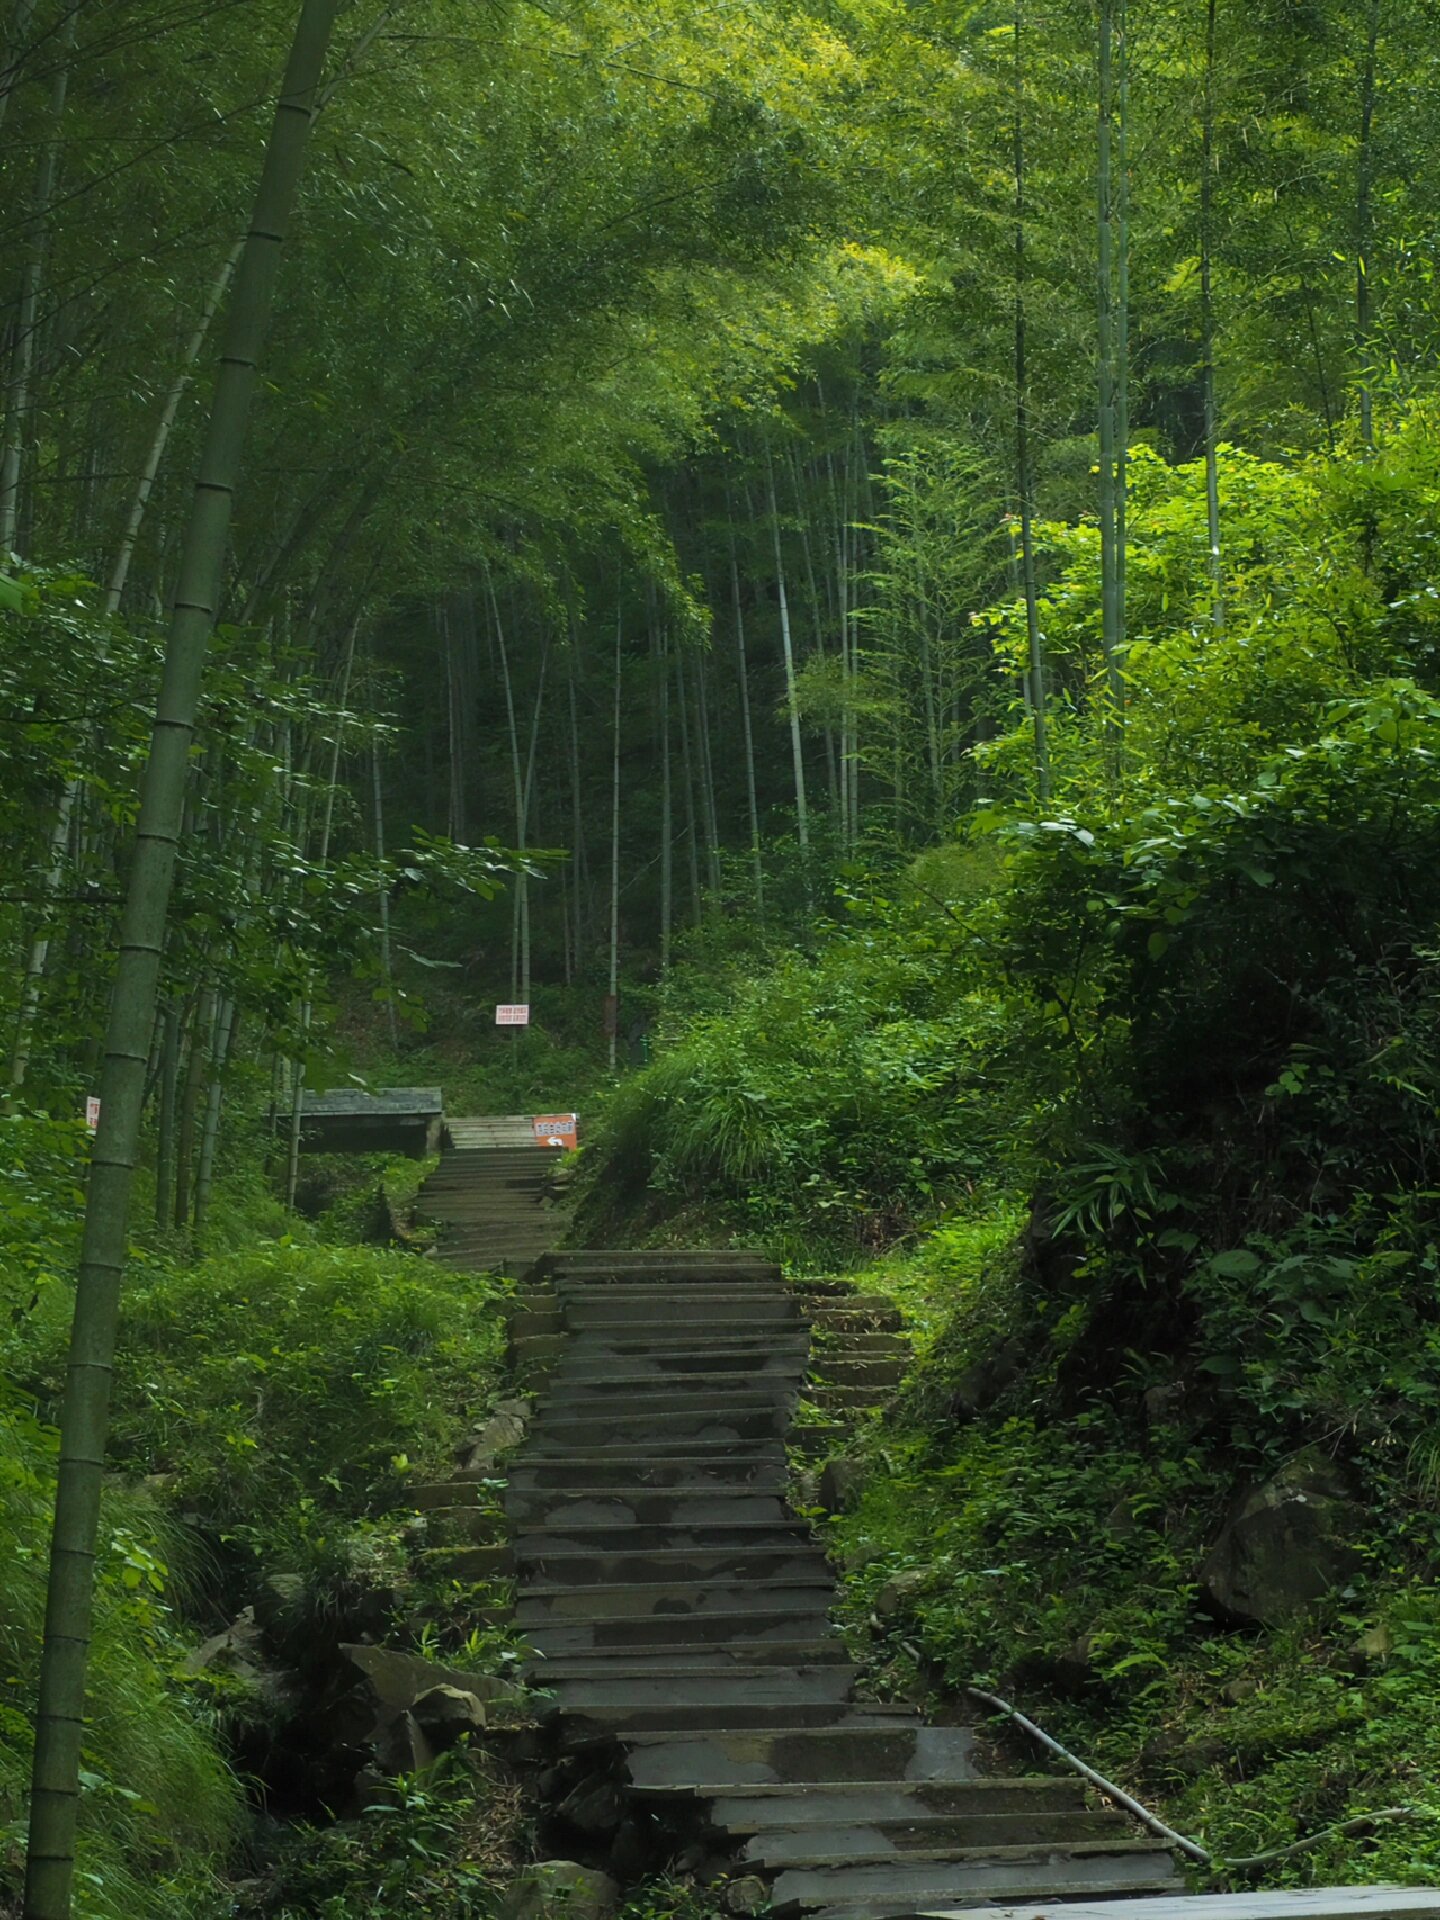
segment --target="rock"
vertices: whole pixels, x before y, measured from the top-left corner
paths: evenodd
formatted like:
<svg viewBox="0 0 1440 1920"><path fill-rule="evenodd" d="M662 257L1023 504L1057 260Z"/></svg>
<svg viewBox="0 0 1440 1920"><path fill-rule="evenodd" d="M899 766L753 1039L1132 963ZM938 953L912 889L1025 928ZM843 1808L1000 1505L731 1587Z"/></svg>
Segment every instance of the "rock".
<svg viewBox="0 0 1440 1920"><path fill-rule="evenodd" d="M1389 1627L1381 1623L1362 1634L1354 1641L1348 1651L1347 1663L1355 1673L1359 1673L1373 1666L1382 1666L1387 1663L1394 1649L1394 1639Z"/></svg>
<svg viewBox="0 0 1440 1920"><path fill-rule="evenodd" d="M385 1716L372 1733L372 1744L377 1766L385 1776L420 1774L435 1762L437 1755L409 1711Z"/></svg>
<svg viewBox="0 0 1440 1920"><path fill-rule="evenodd" d="M844 1512L857 1500L864 1487L868 1474L865 1465L857 1459L847 1456L838 1456L825 1463L820 1475L816 1503L828 1513L837 1514Z"/></svg>
<svg viewBox="0 0 1440 1920"><path fill-rule="evenodd" d="M911 1611L913 1602L928 1585L929 1577L925 1571L917 1568L902 1571L893 1576L877 1592L872 1603L874 1613L883 1622L892 1622Z"/></svg>
<svg viewBox="0 0 1440 1920"><path fill-rule="evenodd" d="M1142 1396L1142 1410L1146 1426L1152 1429L1176 1425L1185 1400L1186 1388L1184 1382L1173 1382L1148 1388Z"/></svg>
<svg viewBox="0 0 1440 1920"><path fill-rule="evenodd" d="M575 1787L560 1803L556 1810L559 1817L583 1833L601 1835L614 1833L620 1826L625 1816L625 1798L615 1781L587 1779Z"/></svg>
<svg viewBox="0 0 1440 1920"><path fill-rule="evenodd" d="M1301 1615L1333 1589L1342 1587L1359 1571L1363 1561L1354 1541L1363 1517L1340 1471L1318 1450L1306 1450L1270 1479L1239 1497L1200 1572L1200 1599L1223 1622L1268 1628Z"/></svg>
<svg viewBox="0 0 1440 1920"><path fill-rule="evenodd" d="M445 1752L472 1733L484 1730L487 1724L486 1708L473 1693L447 1684L442 1684L431 1688L417 1697L410 1709L410 1715L424 1740L435 1753Z"/></svg>
<svg viewBox="0 0 1440 1920"><path fill-rule="evenodd" d="M536 1863L521 1870L501 1899L495 1920L604 1920L616 1910L620 1888L607 1874L571 1861L553 1860Z"/></svg>
<svg viewBox="0 0 1440 1920"><path fill-rule="evenodd" d="M305 1581L301 1575L289 1573L275 1573L266 1577L261 1586L253 1611L262 1626L268 1630L283 1622L296 1611L305 1593Z"/></svg>
<svg viewBox="0 0 1440 1920"><path fill-rule="evenodd" d="M1095 1683L1098 1677L1093 1650L1093 1636L1087 1632L1078 1636L1052 1660L1052 1677L1056 1685L1063 1691L1075 1694L1083 1693Z"/></svg>
<svg viewBox="0 0 1440 1920"><path fill-rule="evenodd" d="M1017 1335L1004 1338L981 1360L960 1372L951 1383L947 1409L950 1417L958 1423L967 1424L991 1408L1020 1374L1026 1358L1026 1345Z"/></svg>
<svg viewBox="0 0 1440 1920"><path fill-rule="evenodd" d="M449 1686L474 1697L478 1702L513 1703L520 1697L516 1689L503 1679L449 1669L412 1654L367 1644L342 1644L340 1651L368 1681L379 1707L397 1711L409 1709L423 1693L439 1686Z"/></svg>
<svg viewBox="0 0 1440 1920"><path fill-rule="evenodd" d="M186 1675L193 1675L215 1667L245 1679L258 1679L263 1665L261 1654L261 1635L253 1607L247 1607L228 1628L206 1640L185 1659L182 1670Z"/></svg>
<svg viewBox="0 0 1440 1920"><path fill-rule="evenodd" d="M756 1914L769 1905L770 1891L765 1882L757 1876L745 1876L727 1884L721 1892L721 1904L726 1912L734 1914Z"/></svg>
<svg viewBox="0 0 1440 1920"><path fill-rule="evenodd" d="M488 1478L499 1458L518 1444L525 1435L531 1403L525 1399L513 1399L497 1403L489 1417L456 1448L457 1478Z"/></svg>

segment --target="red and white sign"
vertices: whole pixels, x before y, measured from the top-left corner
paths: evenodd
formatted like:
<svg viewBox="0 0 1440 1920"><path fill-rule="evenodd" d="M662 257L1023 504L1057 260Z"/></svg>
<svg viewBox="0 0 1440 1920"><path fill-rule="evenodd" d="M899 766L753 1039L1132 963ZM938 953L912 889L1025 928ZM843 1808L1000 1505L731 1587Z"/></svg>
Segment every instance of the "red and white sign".
<svg viewBox="0 0 1440 1920"><path fill-rule="evenodd" d="M513 1027L528 1026L530 1019L530 1008L528 1004L501 1003L496 1006L495 1025Z"/></svg>
<svg viewBox="0 0 1440 1920"><path fill-rule="evenodd" d="M88 1131L92 1133L96 1132L99 1124L101 1109L101 1102L99 1096L87 1096L85 1104L85 1124Z"/></svg>
<svg viewBox="0 0 1440 1920"><path fill-rule="evenodd" d="M551 1149L573 1149L578 1143L578 1114L572 1113L535 1116L532 1121L536 1145Z"/></svg>

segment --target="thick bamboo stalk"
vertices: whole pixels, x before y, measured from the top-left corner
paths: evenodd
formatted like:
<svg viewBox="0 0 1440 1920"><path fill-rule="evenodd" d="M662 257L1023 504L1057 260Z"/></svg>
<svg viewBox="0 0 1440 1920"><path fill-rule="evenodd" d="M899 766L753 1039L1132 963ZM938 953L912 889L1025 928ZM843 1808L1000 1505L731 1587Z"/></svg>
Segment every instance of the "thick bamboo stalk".
<svg viewBox="0 0 1440 1920"><path fill-rule="evenodd" d="M662 779L661 820L661 843L660 956L662 973L668 968L671 954L673 919L673 784L670 721L668 638L663 627L656 636L655 649L658 666L658 729L660 740Z"/></svg>
<svg viewBox="0 0 1440 1920"><path fill-rule="evenodd" d="M792 635L772 457L767 447L767 480L778 595L787 708L789 724L797 829L802 861L808 856L809 836L803 746L800 724Z"/></svg>
<svg viewBox="0 0 1440 1920"><path fill-rule="evenodd" d="M240 257L244 242L241 238L226 257L209 290L201 315L189 338L179 369L172 381L136 485L107 586L106 611L114 614L120 606L146 511L183 398L193 381L195 368L214 319L224 299Z"/></svg>
<svg viewBox="0 0 1440 1920"><path fill-rule="evenodd" d="M4 44L4 65L0 69L0 129L3 127L26 53L26 43L34 10L34 0L15 0L6 29Z"/></svg>
<svg viewBox="0 0 1440 1920"><path fill-rule="evenodd" d="M1016 475L1021 524L1020 573L1025 609L1029 668L1028 691L1038 795L1042 802L1049 800L1050 788L1044 648L1039 619L1033 532L1034 486L1029 433L1029 394L1026 321L1027 245L1026 165L1024 133L1024 0L1016 0L1014 20L1014 125L1013 129L1014 215L1014 346Z"/></svg>
<svg viewBox="0 0 1440 1920"><path fill-rule="evenodd" d="M0 455L0 556L15 547L20 521L21 486L26 442L34 438L32 414L35 406L34 375L41 291L59 163L61 139L79 6L69 8L61 30L59 56L51 86L47 132L41 149L32 210L32 225L22 277L6 400L6 432Z"/></svg>
<svg viewBox="0 0 1440 1920"><path fill-rule="evenodd" d="M391 1052L398 1055L399 1037L392 960L388 886L382 881L378 894L379 950L382 981L386 997L387 1021ZM385 856L385 837L382 780L378 737L372 736L370 758L374 845L377 862L383 863Z"/></svg>
<svg viewBox="0 0 1440 1920"><path fill-rule="evenodd" d="M757 792L754 742L750 699L746 640L733 517L727 495L727 520L732 606L734 622L737 679L743 743L747 809L756 915L763 920L765 909L765 891Z"/></svg>
<svg viewBox="0 0 1440 1920"><path fill-rule="evenodd" d="M623 606L617 607L614 659L614 687L612 753L612 802L609 947L609 1025L608 1043L609 1065L612 1073L617 1066L620 885L621 763L622 671Z"/></svg>
<svg viewBox="0 0 1440 1920"><path fill-rule="evenodd" d="M51 943L53 903L63 879L69 847L71 822L80 783L78 774L72 773L66 780L50 842L41 923L34 936L28 956L11 1059L9 1082L11 1099L23 1088L29 1069L35 1023L39 1008L43 979Z"/></svg>
<svg viewBox="0 0 1440 1920"><path fill-rule="evenodd" d="M102 1112L93 1154L61 1428L59 1472L33 1767L24 1920L70 1920L97 1534L120 1294L141 1115L140 1106L182 816L189 757L229 535L233 499L262 346L338 0L303 0L227 321L225 344L190 517L141 801L100 1085Z"/></svg>

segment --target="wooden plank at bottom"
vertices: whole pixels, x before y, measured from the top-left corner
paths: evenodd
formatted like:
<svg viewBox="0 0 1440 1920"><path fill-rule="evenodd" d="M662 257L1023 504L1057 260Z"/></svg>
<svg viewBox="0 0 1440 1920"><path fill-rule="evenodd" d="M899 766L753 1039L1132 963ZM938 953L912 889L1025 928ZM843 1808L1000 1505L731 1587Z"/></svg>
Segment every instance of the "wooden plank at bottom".
<svg viewBox="0 0 1440 1920"><path fill-rule="evenodd" d="M1407 1916L1440 1915L1440 1889L1378 1885L1359 1885L1217 1895L1205 1894L1125 1898L1100 1902L1048 1901L925 1911L918 1920L1406 1920Z"/></svg>

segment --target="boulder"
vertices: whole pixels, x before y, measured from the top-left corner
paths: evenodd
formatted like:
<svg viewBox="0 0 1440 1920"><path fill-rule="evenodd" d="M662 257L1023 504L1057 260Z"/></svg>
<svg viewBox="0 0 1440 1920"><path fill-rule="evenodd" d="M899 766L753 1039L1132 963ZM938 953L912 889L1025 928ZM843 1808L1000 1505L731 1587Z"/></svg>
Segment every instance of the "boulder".
<svg viewBox="0 0 1440 1920"><path fill-rule="evenodd" d="M950 1384L947 1409L950 1418L958 1424L967 1424L992 1408L1022 1371L1026 1357L1026 1344L1019 1336L1011 1335L1000 1340L985 1356L956 1375Z"/></svg>
<svg viewBox="0 0 1440 1920"><path fill-rule="evenodd" d="M456 1450L457 1477L462 1479L485 1478L490 1476L499 1458L518 1444L525 1435L531 1403L522 1397L498 1402L488 1418L469 1434Z"/></svg>
<svg viewBox="0 0 1440 1920"><path fill-rule="evenodd" d="M847 1456L836 1456L825 1463L820 1476L816 1503L828 1513L837 1514L844 1512L859 1498L867 1478L867 1469L860 1460Z"/></svg>
<svg viewBox="0 0 1440 1920"><path fill-rule="evenodd" d="M419 1695L410 1709L410 1715L421 1735L434 1753L444 1752L472 1733L483 1731L487 1724L486 1708L472 1692L446 1684L439 1684Z"/></svg>
<svg viewBox="0 0 1440 1920"><path fill-rule="evenodd" d="M594 1835L612 1834L618 1830L625 1816L626 1806L625 1796L616 1782L603 1778L587 1778L574 1787L560 1803L556 1810L559 1817L583 1833Z"/></svg>
<svg viewBox="0 0 1440 1920"><path fill-rule="evenodd" d="M205 1641L186 1658L181 1669L187 1676L211 1669L222 1670L241 1678L253 1680L258 1678L263 1667L262 1638L253 1607L246 1607L229 1627Z"/></svg>
<svg viewBox="0 0 1440 1920"><path fill-rule="evenodd" d="M882 1622L893 1623L912 1611L914 1602L928 1585L929 1576L924 1570L916 1568L899 1572L881 1586L873 1600L873 1612Z"/></svg>
<svg viewBox="0 0 1440 1920"><path fill-rule="evenodd" d="M1355 1542L1363 1516L1340 1470L1319 1451L1306 1450L1264 1483L1239 1497L1200 1572L1200 1599L1222 1622L1268 1628L1301 1615L1332 1590L1343 1586L1361 1569L1362 1559Z"/></svg>
<svg viewBox="0 0 1440 1920"><path fill-rule="evenodd" d="M759 1913L770 1904L770 1891L765 1882L757 1876L745 1876L727 1883L721 1891L721 1903L726 1912L739 1915Z"/></svg>
<svg viewBox="0 0 1440 1920"><path fill-rule="evenodd" d="M567 1860L540 1861L523 1869L502 1896L497 1912L497 1920L607 1920L619 1904L619 1887L609 1876L595 1869Z"/></svg>
<svg viewBox="0 0 1440 1920"><path fill-rule="evenodd" d="M452 1670L412 1654L366 1644L342 1644L340 1651L368 1682L378 1707L399 1711L408 1710L422 1694L441 1685L462 1691L481 1702L513 1704L519 1697L516 1688L501 1678Z"/></svg>

